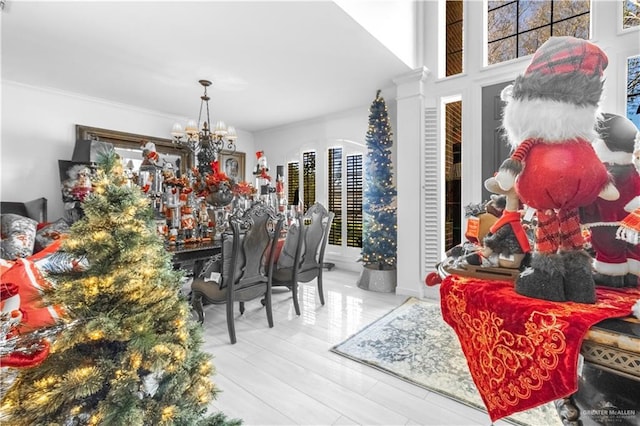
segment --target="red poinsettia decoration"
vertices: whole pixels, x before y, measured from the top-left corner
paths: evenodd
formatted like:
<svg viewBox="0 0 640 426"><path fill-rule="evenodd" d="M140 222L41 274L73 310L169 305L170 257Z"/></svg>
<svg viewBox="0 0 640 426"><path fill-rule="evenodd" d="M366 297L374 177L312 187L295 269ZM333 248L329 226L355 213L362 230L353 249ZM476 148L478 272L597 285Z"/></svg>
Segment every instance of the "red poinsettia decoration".
<svg viewBox="0 0 640 426"><path fill-rule="evenodd" d="M233 186L232 191L234 195L240 196L244 196L248 197L258 192L257 191L255 187L250 183L245 181L243 181Z"/></svg>
<svg viewBox="0 0 640 426"><path fill-rule="evenodd" d="M203 177L200 173L197 168L193 168L194 182L193 188L196 192L196 196L205 198L210 203L214 205L225 205L232 201L233 195L232 189L236 186L236 182L226 174L220 170L219 162L217 160L210 163L211 173L206 173Z"/></svg>

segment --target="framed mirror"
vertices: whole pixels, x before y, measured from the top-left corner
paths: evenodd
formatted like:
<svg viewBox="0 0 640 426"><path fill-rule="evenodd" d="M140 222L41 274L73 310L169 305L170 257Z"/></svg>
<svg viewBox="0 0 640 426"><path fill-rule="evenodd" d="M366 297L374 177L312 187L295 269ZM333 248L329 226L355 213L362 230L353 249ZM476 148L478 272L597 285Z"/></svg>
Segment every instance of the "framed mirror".
<svg viewBox="0 0 640 426"><path fill-rule="evenodd" d="M187 148L174 144L171 139L166 139L106 129L91 127L80 125L76 125L76 141L98 141L110 143L114 146L116 153L122 158L123 166L137 173L143 160L143 146L149 142L155 144L156 150L162 162L168 162L172 163L177 175L181 176L192 167L193 163L191 151Z"/></svg>

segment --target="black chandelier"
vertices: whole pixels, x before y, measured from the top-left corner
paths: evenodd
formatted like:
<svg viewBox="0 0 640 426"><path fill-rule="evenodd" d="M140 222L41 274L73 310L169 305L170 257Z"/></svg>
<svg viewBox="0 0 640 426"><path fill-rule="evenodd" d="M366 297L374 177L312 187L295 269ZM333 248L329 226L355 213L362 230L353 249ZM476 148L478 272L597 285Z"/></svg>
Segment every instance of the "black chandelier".
<svg viewBox="0 0 640 426"><path fill-rule="evenodd" d="M178 145L188 148L192 153L197 154L199 166L205 168L209 167L210 162L216 160L220 152L224 150L233 153L236 149L237 132L233 126L228 126L222 121L216 122L215 126L212 130L209 109L209 102L210 98L207 93L207 89L212 83L208 80L198 80L204 89L204 94L200 97L201 101L198 121L193 120L189 120L184 128L180 123L174 123L171 133L173 142ZM202 114L206 107L206 120Z"/></svg>

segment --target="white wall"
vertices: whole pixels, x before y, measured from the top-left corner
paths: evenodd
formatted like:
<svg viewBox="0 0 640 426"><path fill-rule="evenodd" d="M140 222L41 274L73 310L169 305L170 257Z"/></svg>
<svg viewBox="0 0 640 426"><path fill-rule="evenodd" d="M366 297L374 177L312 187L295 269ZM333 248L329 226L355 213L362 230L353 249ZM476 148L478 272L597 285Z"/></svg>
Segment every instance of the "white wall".
<svg viewBox="0 0 640 426"><path fill-rule="evenodd" d="M0 146L0 199L4 201L26 201L44 196L48 199L49 219L54 220L64 215L59 182L58 160L71 160L75 141L75 128L76 124L168 139L172 124L177 120L186 121L180 117L173 117L125 105L112 103L75 94L32 87L2 80L2 124ZM250 153L254 151L253 135L239 130L238 150Z"/></svg>

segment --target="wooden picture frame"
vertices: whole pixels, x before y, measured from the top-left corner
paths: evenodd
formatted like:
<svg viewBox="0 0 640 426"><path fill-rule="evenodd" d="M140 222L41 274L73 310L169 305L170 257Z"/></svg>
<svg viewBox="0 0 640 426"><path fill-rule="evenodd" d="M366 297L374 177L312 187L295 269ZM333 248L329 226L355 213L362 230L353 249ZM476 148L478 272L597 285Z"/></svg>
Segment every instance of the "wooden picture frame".
<svg viewBox="0 0 640 426"><path fill-rule="evenodd" d="M242 152L237 152L221 151L218 156L220 166L220 170L227 174L231 178L239 182L246 180L246 169L245 165L246 159L246 154Z"/></svg>
<svg viewBox="0 0 640 426"><path fill-rule="evenodd" d="M76 141L99 141L113 144L118 154L125 159L129 156L135 161L137 160L142 161L142 146L147 142L151 142L155 144L156 150L160 156L167 155L180 160L178 175L184 175L193 165L193 156L189 149L183 146L174 144L171 139L167 139L135 134L112 130L80 125L75 125Z"/></svg>

